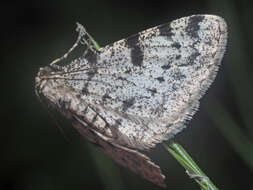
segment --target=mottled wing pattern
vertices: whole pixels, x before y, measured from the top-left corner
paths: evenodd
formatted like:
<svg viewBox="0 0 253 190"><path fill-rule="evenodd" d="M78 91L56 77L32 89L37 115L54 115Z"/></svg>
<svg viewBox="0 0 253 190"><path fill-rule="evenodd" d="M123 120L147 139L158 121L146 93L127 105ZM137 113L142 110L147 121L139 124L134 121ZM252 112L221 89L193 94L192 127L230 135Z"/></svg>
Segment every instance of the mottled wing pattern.
<svg viewBox="0 0 253 190"><path fill-rule="evenodd" d="M84 101L80 98L78 93L69 86L62 82L62 80L54 76L55 77L45 81L47 83L42 83L41 93L48 101L54 107L59 110L59 112L67 118L71 119L73 123L73 127L78 130L83 137L96 145L104 152L118 163L126 167L135 173L138 174L149 181L160 186L165 187L164 176L161 171L160 167L153 163L148 157L141 153L136 150L126 147L114 142L114 135L113 137L107 123L104 119L100 117L99 110L93 109Z"/></svg>
<svg viewBox="0 0 253 190"><path fill-rule="evenodd" d="M100 49L95 53L91 51L66 66L47 67L41 68L36 79L36 94L40 97L46 98L49 103L61 112L64 116L73 120L75 128L86 138L100 147L103 151L117 162L150 181L164 187L164 178L159 167L150 161L152 160L135 149L148 149L173 136L184 128L185 122L190 119L198 108L199 100L213 81L224 53L227 39L227 31L225 21L218 16L206 15L196 15L186 17L149 29Z"/></svg>
<svg viewBox="0 0 253 190"><path fill-rule="evenodd" d="M198 108L199 100L214 79L225 50L226 40L227 36L226 25L223 19L219 17L210 15L194 15L196 16L185 17L166 24L143 31L124 40L119 41L100 49L99 54L93 54L90 52L87 56L76 60L71 64L65 67L66 77L72 79L65 81L82 95L80 98L84 101L93 109L98 110L100 116L107 122L114 134L116 143L139 149L147 149L162 141L171 137L183 129L185 121L189 120Z"/></svg>
<svg viewBox="0 0 253 190"><path fill-rule="evenodd" d="M80 134L91 142L93 143L103 150L103 152L113 159L118 163L125 167L130 169L133 172L140 175L141 176L145 179L149 181L162 187L166 187L166 185L164 181L165 178L161 171L160 167L153 163L148 157L141 153L132 149L110 142L111 140L105 136L97 132L86 125L77 117L74 117L73 124L74 128L77 129Z"/></svg>

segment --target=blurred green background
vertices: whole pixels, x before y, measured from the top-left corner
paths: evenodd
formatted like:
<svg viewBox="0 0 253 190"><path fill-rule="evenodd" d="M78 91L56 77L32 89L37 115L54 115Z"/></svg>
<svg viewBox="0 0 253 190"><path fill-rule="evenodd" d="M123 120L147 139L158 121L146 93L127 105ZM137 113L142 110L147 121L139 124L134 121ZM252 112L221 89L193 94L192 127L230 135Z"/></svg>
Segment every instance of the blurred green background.
<svg viewBox="0 0 253 190"><path fill-rule="evenodd" d="M189 124L188 128L176 136L176 141L183 145L199 165L220 189L253 189L253 119L252 115L253 105L253 87L252 83L253 65L253 8L252 1L240 0L200 0L196 1L184 0L163 1L159 0L148 1L106 0L84 0L68 1L58 0L54 1L46 0L24 0L0 2L1 33L0 37L1 57L0 77L1 85L0 91L1 111L0 152L0 190L65 190L104 189L111 190L144 189L161 189L116 164L110 159L85 140L62 118L56 118L63 129L67 138L61 133L53 119L43 107L37 99L34 92L34 79L39 68L48 64L54 59L60 57L72 45L76 38L75 27L77 21L84 25L101 46L121 39L150 27L170 21L174 19L195 14L214 14L224 17L228 25L229 39L226 53L216 80L207 93L202 99L200 109ZM179 165L161 146L157 146L149 155L162 169L166 176L167 189L199 189L198 185L186 175L184 170Z"/></svg>

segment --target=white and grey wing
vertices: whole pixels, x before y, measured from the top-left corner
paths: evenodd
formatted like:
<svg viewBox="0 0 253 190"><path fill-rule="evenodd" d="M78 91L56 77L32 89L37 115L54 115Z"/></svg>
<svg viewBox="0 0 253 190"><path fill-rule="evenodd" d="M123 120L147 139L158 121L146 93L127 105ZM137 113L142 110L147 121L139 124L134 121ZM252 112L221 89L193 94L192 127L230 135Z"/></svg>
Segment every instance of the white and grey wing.
<svg viewBox="0 0 253 190"><path fill-rule="evenodd" d="M72 80L69 81L76 90L81 92L81 98L95 109L99 110L100 116L104 118L110 126L114 127L118 137L115 141L121 144L126 144L132 148L147 149L162 141L171 137L183 129L185 121L189 120L198 108L199 100L205 92L214 79L225 50L227 35L227 30L225 22L222 18L210 15L194 15L196 16L185 17L163 25L146 30L123 40L119 41L100 49L100 53L96 55L92 54L86 57L69 66L70 73ZM85 70L86 74L78 75L78 72Z"/></svg>

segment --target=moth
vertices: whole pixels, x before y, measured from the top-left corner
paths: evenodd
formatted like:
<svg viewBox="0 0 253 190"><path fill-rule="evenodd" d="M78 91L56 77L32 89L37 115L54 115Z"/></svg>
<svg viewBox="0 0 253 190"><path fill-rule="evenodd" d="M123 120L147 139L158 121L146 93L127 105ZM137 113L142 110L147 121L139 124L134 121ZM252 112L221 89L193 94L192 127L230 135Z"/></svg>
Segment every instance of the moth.
<svg viewBox="0 0 253 190"><path fill-rule="evenodd" d="M122 165L151 182L165 188L164 176L159 166L154 163L141 152L150 150L158 144L171 138L186 127L186 122L190 120L199 107L199 99L203 96L215 77L225 51L227 39L227 27L225 22L221 17L212 15L194 15L175 20L171 22L151 28L101 48L97 47L93 39L79 23L78 26L79 36L77 41L64 56L54 61L44 68L40 68L35 81L35 87L37 96L44 99L64 116L71 120L74 128L78 130L81 135L99 147L103 152ZM81 56L66 65L59 64L78 44L85 44L87 48Z"/></svg>

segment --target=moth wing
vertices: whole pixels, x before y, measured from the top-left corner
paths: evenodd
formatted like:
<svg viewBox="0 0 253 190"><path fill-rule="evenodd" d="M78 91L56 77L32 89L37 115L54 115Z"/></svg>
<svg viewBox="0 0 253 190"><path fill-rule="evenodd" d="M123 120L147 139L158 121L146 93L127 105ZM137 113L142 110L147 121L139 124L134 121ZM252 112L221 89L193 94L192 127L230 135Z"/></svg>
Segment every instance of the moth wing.
<svg viewBox="0 0 253 190"><path fill-rule="evenodd" d="M191 118L198 108L199 100L208 88L214 79L225 50L227 35L227 30L225 21L221 18L217 16L207 15L193 15L195 16L185 17L160 26L149 29L100 49L99 55L89 55L82 59L78 60L68 67L68 76L71 75L71 80L68 81L75 90L79 91L83 100L99 112L99 113L116 132L118 137L115 141L119 144L126 144L131 147L142 149L147 149L154 146L158 143L171 137L180 131L185 127L185 122ZM83 74L76 74L81 71Z"/></svg>
<svg viewBox="0 0 253 190"><path fill-rule="evenodd" d="M164 181L165 178L161 171L160 167L152 162L148 157L141 153L135 150L127 148L109 141L111 140L93 129L81 123L77 120L76 119L73 123L74 128L85 138L87 139L91 142L96 145L106 154L114 160L119 164L125 167L130 169L133 172L140 175L141 176L145 179L149 181L162 187L166 187L166 185Z"/></svg>

